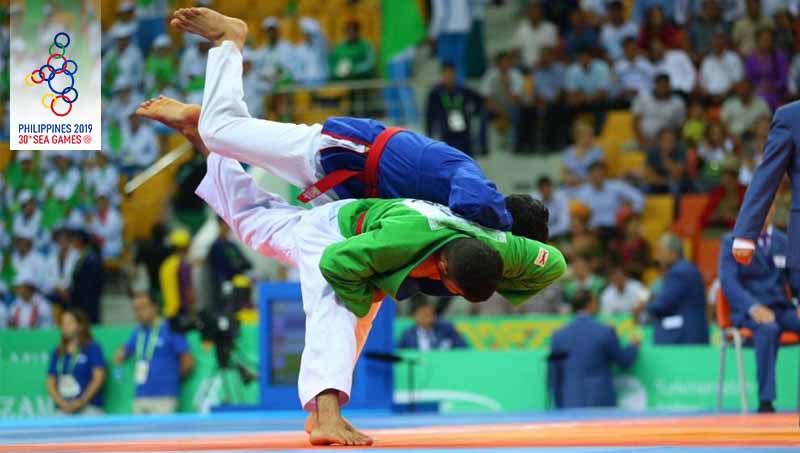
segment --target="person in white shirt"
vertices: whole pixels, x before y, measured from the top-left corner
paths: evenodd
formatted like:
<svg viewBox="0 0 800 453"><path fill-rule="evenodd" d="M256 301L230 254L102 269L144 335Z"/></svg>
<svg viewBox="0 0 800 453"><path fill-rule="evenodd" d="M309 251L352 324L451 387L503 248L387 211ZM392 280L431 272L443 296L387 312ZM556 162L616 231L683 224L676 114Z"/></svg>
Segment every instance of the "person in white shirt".
<svg viewBox="0 0 800 453"><path fill-rule="evenodd" d="M94 157L84 176L84 182L89 193L93 195L103 192L110 192L112 203L118 203L119 199L119 194L117 190L119 182L119 174L116 168L112 165L110 165L108 155L103 151L97 151L94 155Z"/></svg>
<svg viewBox="0 0 800 453"><path fill-rule="evenodd" d="M770 118L772 113L766 101L759 96L754 96L750 82L745 77L735 86L736 96L727 99L722 106L720 116L722 120L731 134L736 137L742 137L744 133L752 129L758 120L765 117Z"/></svg>
<svg viewBox="0 0 800 453"><path fill-rule="evenodd" d="M8 311L8 324L10 328L23 330L34 329L41 329L53 327L53 317L50 305L44 297L37 293L37 285L36 280L31 273L18 271L15 280L15 289L16 297L12 303Z"/></svg>
<svg viewBox="0 0 800 453"><path fill-rule="evenodd" d="M114 40L115 45L103 55L102 61L104 80L113 84L114 78L123 75L130 80L134 87L140 87L144 80L144 60L141 51L137 45L133 43L132 39L137 30L136 24L128 24L118 23L113 26L109 32L110 37Z"/></svg>
<svg viewBox="0 0 800 453"><path fill-rule="evenodd" d="M43 256L34 249L34 234L30 231L19 231L14 233L14 249L11 255L11 266L15 273L29 275L36 279L36 287L44 287L46 283L45 261Z"/></svg>
<svg viewBox="0 0 800 453"><path fill-rule="evenodd" d="M14 234L29 232L33 235L34 241L34 247L39 248L45 246L48 242L44 235L42 227L42 213L38 206L39 202L30 190L25 189L21 191L18 197L18 203L21 208L20 212L14 215L12 230Z"/></svg>
<svg viewBox="0 0 800 453"><path fill-rule="evenodd" d="M159 145L157 137L153 127L149 122L142 122L141 118L132 111L127 115L128 121L122 123L122 157L121 155L122 166L121 171L129 177L131 177L155 162L159 154Z"/></svg>
<svg viewBox="0 0 800 453"><path fill-rule="evenodd" d="M77 168L73 167L69 154L64 151L57 151L53 160L55 165L55 169L46 175L44 181L44 187L49 195L61 201L66 201L71 199L77 194L81 180L80 172Z"/></svg>
<svg viewBox="0 0 800 453"><path fill-rule="evenodd" d="M298 62L297 81L306 86L316 86L326 81L328 77L328 56L329 46L326 38L320 27L319 22L315 19L308 17L304 17L299 20L300 27L303 31L304 39L296 48L297 60ZM261 117L251 113L255 117Z"/></svg>
<svg viewBox="0 0 800 453"><path fill-rule="evenodd" d="M606 315L612 315L631 314L634 307L639 304L649 299L649 292L645 286L640 282L629 277L623 267L619 266L615 266L611 271L609 277L609 283L600 295L601 314Z"/></svg>
<svg viewBox="0 0 800 453"><path fill-rule="evenodd" d="M526 12L526 17L520 21L514 33L512 47L519 50L522 63L526 68L531 69L538 63L541 50L544 48L556 47L558 44L558 32L556 26L552 23L544 19L542 8L537 2L529 6Z"/></svg>
<svg viewBox="0 0 800 453"><path fill-rule="evenodd" d="M42 292L47 295L49 299L57 303L65 303L69 300L68 293L71 282L72 274L79 257L78 251L71 247L70 238L67 228L57 228L52 234L55 249L45 258L45 265L47 281L42 288Z"/></svg>
<svg viewBox="0 0 800 453"><path fill-rule="evenodd" d="M431 17L428 34L430 39L436 42L436 52L442 64L447 63L455 65L456 69L457 80L463 83L466 78L466 51L467 43L472 24L472 18L469 0L431 0Z"/></svg>
<svg viewBox="0 0 800 453"><path fill-rule="evenodd" d="M712 51L702 60L700 75L700 84L706 95L710 97L712 102L716 104L723 102L735 84L744 78L744 70L742 61L738 54L728 49L727 42L727 37L724 32L719 31L714 34L712 45Z"/></svg>
<svg viewBox="0 0 800 453"><path fill-rule="evenodd" d="M513 62L510 53L502 51L494 57L494 64L490 70L486 72L481 82L481 93L486 100L486 106L492 116L500 118L505 122L512 125L510 132L512 144L516 145L517 130L519 121L519 112L524 94L524 77L521 71L513 67Z"/></svg>
<svg viewBox="0 0 800 453"><path fill-rule="evenodd" d="M122 239L122 235L123 225L122 218L118 210L110 204L108 192L101 192L97 194L96 202L97 210L93 215L90 225L90 229L92 233L97 239L101 246L102 256L104 260L115 258L121 255L123 246Z"/></svg>
<svg viewBox="0 0 800 453"><path fill-rule="evenodd" d="M541 200L543 204L547 207L549 214L548 224L550 241L557 241L563 238L569 234L571 223L568 199L562 191L554 189L552 179L546 175L540 177L537 182L538 190L530 194L533 198Z"/></svg>
<svg viewBox="0 0 800 453"><path fill-rule="evenodd" d="M265 118L264 108L265 98L269 92L271 86L269 82L265 81L255 69L255 52L248 48L244 48L242 54L242 73L244 98L249 114L255 118Z"/></svg>
<svg viewBox="0 0 800 453"><path fill-rule="evenodd" d="M209 47L207 41L193 34L184 34L184 49L180 56L178 64L178 73L177 78L178 84L185 93L202 92L202 83L198 82L204 80L207 52ZM201 85L198 87L193 85Z"/></svg>
<svg viewBox="0 0 800 453"><path fill-rule="evenodd" d="M672 88L685 94L693 92L697 77L697 72L689 56L685 51L678 49L672 49L666 50L663 43L657 39L651 40L650 57L650 62L654 66L656 73L665 73L669 75Z"/></svg>
<svg viewBox="0 0 800 453"><path fill-rule="evenodd" d="M623 1L615 0L608 3L607 7L608 11L608 21L602 25L600 33L600 40L608 56L611 61L617 61L623 57L623 43L626 37L630 37L634 38L634 45L639 33L637 25L632 21L625 21Z"/></svg>
<svg viewBox="0 0 800 453"><path fill-rule="evenodd" d="M616 80L617 97L628 101L643 93L649 93L652 89L655 70L649 60L640 54L635 37L624 37L623 44L624 53L622 57L614 62L614 73Z"/></svg>
<svg viewBox="0 0 800 453"><path fill-rule="evenodd" d="M267 17L262 22L261 27L266 36L265 44L255 50L255 69L268 85L270 90L285 78L294 77L297 71L297 51L294 45L281 37L279 26L278 19L274 17Z"/></svg>
<svg viewBox="0 0 800 453"><path fill-rule="evenodd" d="M634 127L640 144L644 145L653 144L659 132L665 129L678 129L686 119L686 109L684 101L677 95L672 94L670 76L666 74L658 74L655 80L655 87L652 93L643 93L634 100L631 110L634 116Z"/></svg>

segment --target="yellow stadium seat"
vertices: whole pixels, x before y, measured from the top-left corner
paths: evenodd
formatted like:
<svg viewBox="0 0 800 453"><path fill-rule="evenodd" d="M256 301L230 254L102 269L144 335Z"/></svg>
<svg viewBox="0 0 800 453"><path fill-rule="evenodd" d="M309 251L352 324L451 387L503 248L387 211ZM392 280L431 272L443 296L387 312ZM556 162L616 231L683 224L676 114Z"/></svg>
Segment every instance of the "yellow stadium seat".
<svg viewBox="0 0 800 453"><path fill-rule="evenodd" d="M633 115L627 110L625 111L612 111L608 113L607 119L602 134L604 141L617 143L621 144L629 141L634 138L634 130Z"/></svg>
<svg viewBox="0 0 800 453"><path fill-rule="evenodd" d="M609 166L613 165L617 171L616 176L622 176L628 174L642 174L645 162L645 153L638 151L630 151L628 152L620 152L616 158L609 161Z"/></svg>
<svg viewBox="0 0 800 453"><path fill-rule="evenodd" d="M670 195L651 195L646 198L644 208L642 214L642 234L647 241L652 244L664 233L669 231L673 221L674 203L674 198Z"/></svg>

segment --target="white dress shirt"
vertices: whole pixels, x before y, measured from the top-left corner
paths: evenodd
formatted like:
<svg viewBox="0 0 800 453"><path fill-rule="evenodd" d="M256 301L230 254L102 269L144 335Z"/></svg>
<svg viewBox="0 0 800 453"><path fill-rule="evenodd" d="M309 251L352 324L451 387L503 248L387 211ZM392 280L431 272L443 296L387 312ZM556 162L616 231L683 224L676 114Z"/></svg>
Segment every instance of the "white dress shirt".
<svg viewBox="0 0 800 453"><path fill-rule="evenodd" d="M703 60L701 67L701 85L706 92L715 95L723 94L730 90L734 84L740 81L744 75L743 65L740 57L734 51L726 50L720 55L713 53L708 54Z"/></svg>

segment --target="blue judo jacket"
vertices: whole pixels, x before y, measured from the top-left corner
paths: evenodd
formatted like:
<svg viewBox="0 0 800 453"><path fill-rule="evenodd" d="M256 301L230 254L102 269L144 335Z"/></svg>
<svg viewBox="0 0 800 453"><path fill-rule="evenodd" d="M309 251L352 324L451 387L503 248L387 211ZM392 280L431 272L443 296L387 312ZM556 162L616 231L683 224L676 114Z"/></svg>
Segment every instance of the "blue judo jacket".
<svg viewBox="0 0 800 453"><path fill-rule="evenodd" d="M463 152L444 143L411 131L402 131L388 141L380 160L378 180L379 197L384 198L410 198L430 201L449 206L453 212L469 220L494 229L511 230L512 218L505 206L504 197L493 182L487 179L476 162ZM369 146L386 127L376 120L347 117L332 117L323 124L322 134ZM364 171L367 155L342 147L328 147L320 150L321 165L327 175L338 170ZM364 181L358 178L351 178L333 189L340 198L364 198L366 187Z"/></svg>

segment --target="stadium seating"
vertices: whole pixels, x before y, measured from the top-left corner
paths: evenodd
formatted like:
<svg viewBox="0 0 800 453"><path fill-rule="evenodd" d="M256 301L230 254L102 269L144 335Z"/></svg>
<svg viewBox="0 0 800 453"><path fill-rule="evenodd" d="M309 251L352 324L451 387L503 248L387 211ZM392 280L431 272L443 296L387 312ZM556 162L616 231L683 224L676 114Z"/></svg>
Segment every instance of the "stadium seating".
<svg viewBox="0 0 800 453"><path fill-rule="evenodd" d="M747 394L742 350L745 342L752 339L753 334L750 329L733 327L730 314L730 305L720 287L717 296L716 315L721 334L720 366L717 395L717 410L721 412L725 375L725 367L726 351L731 345L735 349L740 398L740 410L742 414L747 413L748 409ZM782 332L779 341L781 346L800 345L800 334L792 332ZM798 374L798 383L800 386L800 368ZM800 397L798 397L798 410L800 410Z"/></svg>
<svg viewBox="0 0 800 453"><path fill-rule="evenodd" d="M664 233L669 231L673 221L674 203L674 198L670 195L651 195L646 198L644 208L642 214L642 234L647 241L652 244Z"/></svg>

